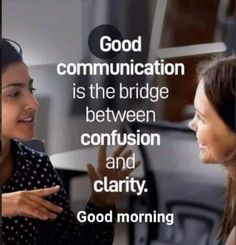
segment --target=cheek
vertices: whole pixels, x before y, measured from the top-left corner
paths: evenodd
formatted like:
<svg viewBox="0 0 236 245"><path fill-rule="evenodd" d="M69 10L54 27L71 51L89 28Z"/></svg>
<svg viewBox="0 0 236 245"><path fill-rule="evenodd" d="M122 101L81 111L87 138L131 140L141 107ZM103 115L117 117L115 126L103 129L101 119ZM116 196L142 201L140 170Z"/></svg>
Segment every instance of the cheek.
<svg viewBox="0 0 236 245"><path fill-rule="evenodd" d="M209 156L210 156L212 162L223 162L231 155L235 148L235 138L232 138L232 135L227 134L222 131L218 130L219 131L213 130L211 130L207 135L205 138L206 142L205 143L209 152Z"/></svg>
<svg viewBox="0 0 236 245"><path fill-rule="evenodd" d="M198 123L198 125L196 133L197 138L199 142L200 143L204 145L210 142L211 141L212 141L213 136L211 130L211 128L209 126L205 125L202 123Z"/></svg>
<svg viewBox="0 0 236 245"><path fill-rule="evenodd" d="M198 127L197 133L197 137L200 144L204 146L204 147L201 151L202 154L207 158L207 162L213 161L211 162L217 162L218 155L220 152L221 148L219 144L219 142L221 142L216 134L215 135L213 128L208 125L202 125Z"/></svg>
<svg viewBox="0 0 236 245"><path fill-rule="evenodd" d="M10 133L6 131L13 130L15 125L16 125L17 121L17 115L18 115L17 111L14 107L7 105L3 105L2 108L2 131L3 135L7 133Z"/></svg>
<svg viewBox="0 0 236 245"><path fill-rule="evenodd" d="M218 127L214 127L214 125L208 124L202 124L198 127L197 134L197 138L199 139L200 143L206 145L210 146L211 145L216 147L217 145L217 143L222 143L220 142L225 141L224 134L221 134L222 129L218 129Z"/></svg>

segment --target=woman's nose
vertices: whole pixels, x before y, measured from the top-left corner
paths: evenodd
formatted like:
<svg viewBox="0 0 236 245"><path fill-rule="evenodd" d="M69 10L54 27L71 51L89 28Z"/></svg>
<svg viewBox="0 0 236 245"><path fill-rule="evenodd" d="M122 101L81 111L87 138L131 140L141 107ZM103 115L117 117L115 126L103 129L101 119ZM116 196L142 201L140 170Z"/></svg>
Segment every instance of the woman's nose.
<svg viewBox="0 0 236 245"><path fill-rule="evenodd" d="M191 121L190 119L189 125L188 123L189 128L193 130L194 131L196 131L197 127L196 128L195 116Z"/></svg>
<svg viewBox="0 0 236 245"><path fill-rule="evenodd" d="M25 108L26 110L30 110L37 111L39 107L38 101L37 100L34 95L30 93L27 97L25 103Z"/></svg>

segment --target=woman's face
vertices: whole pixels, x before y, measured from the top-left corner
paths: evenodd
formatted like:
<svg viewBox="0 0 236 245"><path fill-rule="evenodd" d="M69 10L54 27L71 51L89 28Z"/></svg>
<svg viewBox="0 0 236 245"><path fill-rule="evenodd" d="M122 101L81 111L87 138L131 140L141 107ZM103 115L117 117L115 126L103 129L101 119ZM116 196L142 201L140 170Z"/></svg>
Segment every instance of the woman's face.
<svg viewBox="0 0 236 245"><path fill-rule="evenodd" d="M235 161L236 151L236 134L228 128L222 120L214 109L207 97L204 90L204 81L201 81L198 86L195 96L194 104L196 111L195 116L190 123L191 129L195 131L198 142L200 153L200 158L203 162L208 163L223 163Z"/></svg>
<svg viewBox="0 0 236 245"><path fill-rule="evenodd" d="M34 130L35 118L38 107L37 101L33 93L33 81L30 77L28 73L28 69L26 65L22 62L18 62L10 65L2 74L2 135L3 139L19 139L24 140L31 139L34 134Z"/></svg>

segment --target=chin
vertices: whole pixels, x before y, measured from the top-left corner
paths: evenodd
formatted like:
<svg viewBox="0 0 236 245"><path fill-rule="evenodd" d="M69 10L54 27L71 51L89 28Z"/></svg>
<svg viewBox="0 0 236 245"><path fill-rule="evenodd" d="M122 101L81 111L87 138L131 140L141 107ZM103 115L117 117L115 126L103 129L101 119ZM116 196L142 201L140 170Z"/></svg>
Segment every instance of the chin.
<svg viewBox="0 0 236 245"><path fill-rule="evenodd" d="M200 158L201 162L205 164L209 164L210 162L211 161L207 161L209 160L205 158L200 156Z"/></svg>
<svg viewBox="0 0 236 245"><path fill-rule="evenodd" d="M22 141L28 141L32 139L34 137L34 133L30 133L26 134L18 135L17 136L12 138Z"/></svg>
<svg viewBox="0 0 236 245"><path fill-rule="evenodd" d="M222 163L222 161L214 159L210 157L205 156L201 156L201 153L200 156L200 160L205 164L218 164Z"/></svg>
<svg viewBox="0 0 236 245"><path fill-rule="evenodd" d="M216 163L209 155L209 154L206 153L208 152L203 152L201 150L199 156L201 161L205 164L209 164Z"/></svg>
<svg viewBox="0 0 236 245"><path fill-rule="evenodd" d="M21 141L29 141L33 139L33 135L32 137L27 137L15 138Z"/></svg>

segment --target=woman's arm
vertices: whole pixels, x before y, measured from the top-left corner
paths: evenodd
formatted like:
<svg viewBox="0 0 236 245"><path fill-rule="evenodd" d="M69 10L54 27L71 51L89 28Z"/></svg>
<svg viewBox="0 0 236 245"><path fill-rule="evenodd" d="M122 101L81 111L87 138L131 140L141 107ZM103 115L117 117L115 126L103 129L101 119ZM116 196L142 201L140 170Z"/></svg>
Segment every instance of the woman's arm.
<svg viewBox="0 0 236 245"><path fill-rule="evenodd" d="M44 199L45 197L53 194L59 191L60 187L58 186L54 186L56 187L37 189L39 190L16 191L17 192L6 193L2 194L2 217L9 217L22 216L30 218L36 218L42 220L55 219L59 213L61 213L63 209L59 207Z"/></svg>
<svg viewBox="0 0 236 245"><path fill-rule="evenodd" d="M114 223L109 223L105 222L99 223L91 223L87 222L83 223L79 223L75 215L72 211L69 204L67 195L64 190L61 182L58 176L54 170L52 166L48 157L40 163L47 167L47 171L43 172L51 177L47 179L51 181L46 184L51 185L60 185L61 189L55 194L48 196L47 200L54 204L63 208L63 210L56 219L48 221L38 221L40 235L37 240L37 244L65 244L98 245L110 245L113 243L114 233ZM102 209L97 207L91 203L88 203L86 210L87 213L92 213L109 212L109 210ZM78 194L80 189L78 188Z"/></svg>
<svg viewBox="0 0 236 245"><path fill-rule="evenodd" d="M47 240L47 244L52 244L58 241L58 244L66 244L101 245L110 245L113 243L114 233L114 226L116 213L114 205L120 198L122 193L113 193L99 192L101 193L92 192L91 200L86 207L86 214L93 213L95 214L100 213L104 214L112 211L113 218L112 222L100 222L102 223L94 222L95 223L87 222L80 224L71 210L64 190L62 189L55 195L49 196L48 200L56 205L63 207L63 212L59 215L57 219L52 221L48 226L42 224L42 237ZM125 169L121 168L115 169L107 169L106 165L107 161L106 150L106 145L104 145L99 147L98 158L98 163L96 168L89 164L88 167L88 172L92 186L95 181L106 177L110 180L120 181L126 178L134 169ZM119 146L113 154L114 159L121 156L126 160L133 152L130 150L125 150L126 146ZM51 172L51 185L61 185L60 181L53 169L48 158L46 163L49 167L48 172ZM141 163L137 160L134 167L136 167Z"/></svg>

